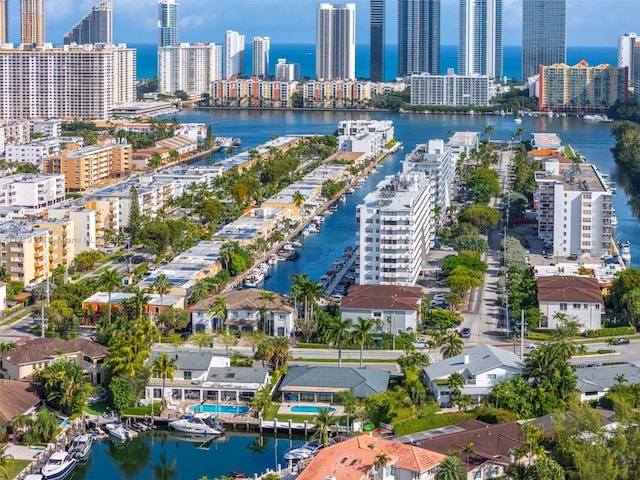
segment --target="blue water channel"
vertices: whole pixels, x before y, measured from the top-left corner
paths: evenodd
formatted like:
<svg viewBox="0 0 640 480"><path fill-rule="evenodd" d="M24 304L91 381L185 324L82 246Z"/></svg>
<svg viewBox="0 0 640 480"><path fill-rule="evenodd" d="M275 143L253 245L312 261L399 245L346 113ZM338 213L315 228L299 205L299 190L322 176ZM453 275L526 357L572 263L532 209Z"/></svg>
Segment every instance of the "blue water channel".
<svg viewBox="0 0 640 480"><path fill-rule="evenodd" d="M518 127L523 128L527 139L532 132L556 132L565 144L572 146L603 172L609 174L612 180L616 180L617 168L609 149L614 141L610 133L611 124L589 122L573 117L524 116L521 124L515 125L511 116L449 115L417 115L386 113L346 112L291 112L205 111L185 110L177 115L181 121L212 124L214 134L220 136L241 137L244 149L249 149L267 141L272 135L303 134L333 134L340 120L353 118L374 119L389 119L394 122L396 138L404 144L404 150L386 158L380 165L377 172L369 176L365 184L352 195L347 195L347 201L322 224L321 232L304 238L304 247L298 260L280 263L272 271L272 277L264 281L264 288L287 294L291 283L290 274L307 273L310 278L318 279L330 269L333 262L341 256L346 246L355 244L356 237L355 212L356 207L384 176L393 174L401 169L400 161L419 143L425 143L434 138L448 138L450 132L461 131L473 131L482 132L490 124L494 129L491 139L511 139ZM640 266L640 242L633 241L640 237L640 226L628 205L629 200L623 189L619 187L613 201L619 223L615 235L617 241L631 240L632 266ZM199 160L203 165L223 156L217 154L215 158Z"/></svg>

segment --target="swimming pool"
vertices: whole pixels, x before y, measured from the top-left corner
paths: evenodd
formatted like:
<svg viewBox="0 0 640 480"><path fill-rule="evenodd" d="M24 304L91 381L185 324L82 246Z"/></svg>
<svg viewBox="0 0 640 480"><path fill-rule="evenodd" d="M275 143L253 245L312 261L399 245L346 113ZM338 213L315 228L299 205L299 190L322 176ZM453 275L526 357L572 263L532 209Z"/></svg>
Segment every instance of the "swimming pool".
<svg viewBox="0 0 640 480"><path fill-rule="evenodd" d="M293 413L307 413L318 414L320 409L323 408L327 409L330 413L335 412L335 408L329 407L315 406L303 405L298 406L293 406L289 409Z"/></svg>
<svg viewBox="0 0 640 480"><path fill-rule="evenodd" d="M214 413L239 414L244 414L249 412L250 408L247 406L223 405L214 405L206 404L204 405L194 405L189 407L189 411L190 410L195 413L199 412Z"/></svg>

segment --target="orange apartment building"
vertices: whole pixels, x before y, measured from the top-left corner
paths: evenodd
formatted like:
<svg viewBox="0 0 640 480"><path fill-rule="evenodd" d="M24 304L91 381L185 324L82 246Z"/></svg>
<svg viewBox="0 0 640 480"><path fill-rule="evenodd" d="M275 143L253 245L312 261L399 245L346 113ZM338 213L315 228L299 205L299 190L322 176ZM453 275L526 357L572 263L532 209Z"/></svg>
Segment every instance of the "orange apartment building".
<svg viewBox="0 0 640 480"><path fill-rule="evenodd" d="M43 159L43 171L47 173L65 174L65 191L70 192L82 192L108 183L112 180L128 176L131 170L132 154L132 145L125 143L120 143L114 138L102 138L97 145L80 148L75 144L70 144L68 148L59 155Z"/></svg>

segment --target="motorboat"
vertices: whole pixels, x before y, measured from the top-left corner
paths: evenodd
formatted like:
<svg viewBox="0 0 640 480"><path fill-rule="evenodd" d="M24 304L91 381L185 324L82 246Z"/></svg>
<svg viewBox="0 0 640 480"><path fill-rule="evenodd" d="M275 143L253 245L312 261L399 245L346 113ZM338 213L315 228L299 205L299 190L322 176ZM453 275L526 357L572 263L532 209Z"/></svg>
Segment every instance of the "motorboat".
<svg viewBox="0 0 640 480"><path fill-rule="evenodd" d="M519 117L515 117L517 118L513 118L515 119L513 120L515 124L520 124L522 123L522 119Z"/></svg>
<svg viewBox="0 0 640 480"><path fill-rule="evenodd" d="M243 285L248 288L256 288L259 284L265 280L265 274L260 269L256 268L248 275Z"/></svg>
<svg viewBox="0 0 640 480"><path fill-rule="evenodd" d="M285 451L284 460L288 462L297 462L307 460L313 458L325 445L321 442L315 441L311 441L306 443L300 447L292 449L286 452ZM334 439L329 439L329 446L335 443Z"/></svg>
<svg viewBox="0 0 640 480"><path fill-rule="evenodd" d="M60 480L67 477L72 472L78 462L72 456L62 450L61 452L54 452L49 458L46 463L42 468L41 472L45 480Z"/></svg>
<svg viewBox="0 0 640 480"><path fill-rule="evenodd" d="M270 266L274 266L276 265L278 261L278 257L277 254L270 254L268 258L268 262L267 262Z"/></svg>
<svg viewBox="0 0 640 480"><path fill-rule="evenodd" d="M624 262L626 266L630 265L631 260L630 243L631 242L627 241L621 244L620 245L620 257Z"/></svg>
<svg viewBox="0 0 640 480"><path fill-rule="evenodd" d="M117 423L111 423L103 426L111 436L112 436L118 440L122 441L126 441L131 440L131 433L122 426L124 425Z"/></svg>
<svg viewBox="0 0 640 480"><path fill-rule="evenodd" d="M208 413L200 412L193 415L185 415L180 419L169 422L169 427L177 431L187 433L205 435L219 435L223 433L224 429L217 420Z"/></svg>
<svg viewBox="0 0 640 480"><path fill-rule="evenodd" d="M90 434L84 434L75 437L72 442L68 452L71 456L77 460L81 460L87 458L92 449L94 437Z"/></svg>

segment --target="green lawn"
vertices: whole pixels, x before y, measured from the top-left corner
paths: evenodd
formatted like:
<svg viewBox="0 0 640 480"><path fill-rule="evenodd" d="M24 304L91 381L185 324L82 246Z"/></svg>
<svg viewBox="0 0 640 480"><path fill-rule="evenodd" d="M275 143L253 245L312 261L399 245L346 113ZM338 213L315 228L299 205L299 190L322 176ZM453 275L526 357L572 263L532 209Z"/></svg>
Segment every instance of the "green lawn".
<svg viewBox="0 0 640 480"><path fill-rule="evenodd" d="M106 413L111 410L107 402L99 402L86 405L83 409L83 411L91 415L102 415Z"/></svg>
<svg viewBox="0 0 640 480"><path fill-rule="evenodd" d="M435 429L457 424L463 420L468 418L472 418L472 415L460 413L434 414L426 412L416 418L410 418L400 421L393 422L394 428L394 433L397 435L406 435L412 433L428 430Z"/></svg>
<svg viewBox="0 0 640 480"><path fill-rule="evenodd" d="M29 460L17 459L13 460L14 465L11 467L7 467L8 479L12 479L16 477L21 471L31 463Z"/></svg>

